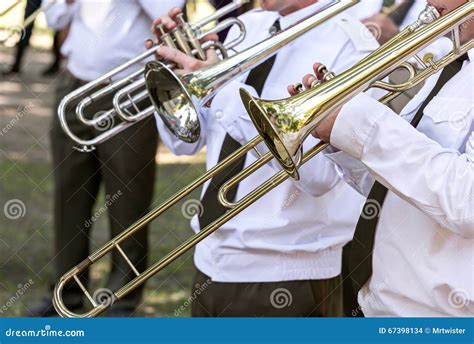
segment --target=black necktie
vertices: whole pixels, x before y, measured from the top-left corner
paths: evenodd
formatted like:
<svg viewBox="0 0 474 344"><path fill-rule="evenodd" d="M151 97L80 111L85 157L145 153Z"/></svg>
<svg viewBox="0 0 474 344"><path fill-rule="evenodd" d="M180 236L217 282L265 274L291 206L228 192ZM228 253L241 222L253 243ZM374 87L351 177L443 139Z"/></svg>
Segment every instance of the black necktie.
<svg viewBox="0 0 474 344"><path fill-rule="evenodd" d="M243 170L245 163L245 155L231 164L218 175L211 179L210 183L201 201L203 208L203 212L200 218L200 228L203 229L225 213L227 209L221 205L218 199L218 194L219 190L225 182ZM274 64L277 55L275 55L269 59L250 71L246 84L253 87L260 96L262 90ZM241 148L241 144L236 141L227 133L223 142L218 162L221 162L238 149ZM227 197L230 200L234 200L237 193L237 188L233 188L228 192ZM280 24L278 19L269 32L274 33L280 30Z"/></svg>
<svg viewBox="0 0 474 344"><path fill-rule="evenodd" d="M342 271L344 282L344 311L346 316L363 316L362 312L358 308L357 295L362 287L368 280L372 274L372 256L376 231L380 213L388 191L388 189L378 182L375 182L369 194L356 227L353 240L346 245L343 250L343 267ZM465 54L444 68L435 86L411 121L411 124L416 128L422 119L424 111L426 107L448 81L461 70L463 63L468 57Z"/></svg>

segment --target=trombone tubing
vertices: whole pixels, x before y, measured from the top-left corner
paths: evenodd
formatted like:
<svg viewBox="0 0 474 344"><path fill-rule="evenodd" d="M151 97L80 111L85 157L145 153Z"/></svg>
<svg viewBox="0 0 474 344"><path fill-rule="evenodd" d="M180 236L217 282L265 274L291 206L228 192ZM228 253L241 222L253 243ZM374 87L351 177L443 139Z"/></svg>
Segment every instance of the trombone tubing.
<svg viewBox="0 0 474 344"><path fill-rule="evenodd" d="M382 46L364 58L351 68L315 88L303 92L294 96L278 100L267 100L255 98L242 89L241 94L250 116L263 138L268 136L267 146L274 152L275 156L282 166L294 179L298 179L298 165L293 159L306 137L318 126L320 122L336 109L346 103L356 95L371 87L376 87L397 92L405 90L401 87L391 86L378 80L383 78L402 65L437 39L452 31L456 38L461 24L472 17L474 6L474 2L470 1L455 10L427 24L417 29L422 17L412 26L413 32L409 35L405 31L387 43L389 48ZM458 38L453 40L453 51L436 62L428 60L425 63L422 59L424 69L402 85L407 89L437 72L444 66L465 52L473 47L473 39L461 46ZM284 118L292 119L296 123L290 128L271 124L275 115ZM278 153L274 148L278 145L285 147ZM266 109L279 109L276 113L270 112ZM430 5L422 14L430 11Z"/></svg>
<svg viewBox="0 0 474 344"><path fill-rule="evenodd" d="M282 170L266 181L257 189L253 191L240 200L232 209L184 242L160 260L151 266L113 294L112 302L108 304L95 304L93 309L83 314L76 314L68 310L62 299L62 292L66 284L73 280L78 281L77 276L91 265L113 250L115 246L135 233L192 192L223 170L230 164L246 154L258 144L262 142L261 137L256 137L206 173L191 184L187 186L166 201L160 206L145 216L128 229L94 253L64 275L56 285L54 290L53 301L54 306L59 315L63 317L90 317L99 315L106 310L114 303L120 300L146 281L214 232L224 224L254 203L273 189L289 178L288 174ZM319 143L304 155L301 164L304 164L325 148L327 144ZM258 160L249 167L253 172L263 163ZM271 153L267 153L261 158L265 163L272 159ZM91 301L90 296L85 289L81 288L86 294Z"/></svg>
<svg viewBox="0 0 474 344"><path fill-rule="evenodd" d="M76 276L116 247L123 241L152 221L214 176L219 173L231 163L246 154L258 144L262 142L262 138L256 137L195 181L164 202L161 206L153 210L115 238L87 258L81 263L62 276L55 288L53 300L55 308L61 316L79 317L84 316L97 316L111 306L92 302L94 308L85 314L80 315L69 312L62 299L62 290L67 283L73 280L79 281ZM118 301L172 262L195 245L214 232L221 226L285 180L290 177L284 171L280 171L278 174L268 180L259 188L249 194L231 210L183 243L159 261L140 274L116 292L114 294L113 302ZM307 21L311 21L311 25L303 28L304 24L296 25L288 32L277 39L281 41L272 48L269 43L265 43L265 53L256 53L254 49L250 49L250 55L257 55L256 59L261 61L266 57L266 53L273 54L281 47L296 38L321 22L328 19L319 17L315 20L310 20L308 16ZM355 0L336 1L337 6L331 10L333 15L337 14L359 2ZM324 148L322 143L306 153L302 159L303 164ZM271 160L271 153L267 153L261 159L252 165L251 169L257 168L262 162ZM89 299L93 301L83 286L79 284ZM241 66L237 69L248 67L248 62L245 66ZM237 75L235 69L231 76ZM245 57L249 57L248 51Z"/></svg>
<svg viewBox="0 0 474 344"><path fill-rule="evenodd" d="M19 4L21 3L21 0L17 0L17 1L8 6L8 7L1 12L0 13L0 17L4 16L5 15L9 12Z"/></svg>

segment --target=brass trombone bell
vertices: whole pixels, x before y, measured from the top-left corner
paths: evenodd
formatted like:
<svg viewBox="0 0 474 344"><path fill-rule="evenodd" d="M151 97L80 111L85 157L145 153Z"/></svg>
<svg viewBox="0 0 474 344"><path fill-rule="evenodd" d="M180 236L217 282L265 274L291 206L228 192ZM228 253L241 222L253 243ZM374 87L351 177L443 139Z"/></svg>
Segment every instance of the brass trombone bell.
<svg viewBox="0 0 474 344"><path fill-rule="evenodd" d="M473 39L462 46L459 41L459 29L464 22L471 19L473 14L474 2L470 1L440 18L438 11L430 5L419 15L419 20L343 73L317 85L313 88L292 97L279 100L265 100L255 98L244 89L240 90L242 101L250 117L267 146L283 168L295 179L299 179L298 166L296 156L307 136L318 126L321 121L359 93L371 87L376 87L388 91L387 98L409 89L431 76L473 47ZM435 40L447 34L452 31L452 52L436 61L421 58L415 55ZM410 75L408 81L398 85L394 85L380 81L400 66L409 69ZM418 69L413 65L409 65L408 60L414 56L422 68Z"/></svg>

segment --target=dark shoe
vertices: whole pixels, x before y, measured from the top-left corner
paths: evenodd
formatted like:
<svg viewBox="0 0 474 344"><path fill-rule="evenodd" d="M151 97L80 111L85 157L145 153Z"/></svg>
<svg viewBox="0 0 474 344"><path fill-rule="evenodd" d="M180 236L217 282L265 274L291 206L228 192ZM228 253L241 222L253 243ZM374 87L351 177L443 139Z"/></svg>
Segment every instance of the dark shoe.
<svg viewBox="0 0 474 344"><path fill-rule="evenodd" d="M58 315L52 303L52 298L47 297L49 298L44 298L42 301L35 305L34 305L28 309L31 317L57 317ZM82 304L75 304L71 305L67 305L68 309L72 311L74 311L78 310L82 308Z"/></svg>
<svg viewBox="0 0 474 344"><path fill-rule="evenodd" d="M42 72L42 76L52 76L58 72L60 68L60 67L59 63L53 63L53 64Z"/></svg>

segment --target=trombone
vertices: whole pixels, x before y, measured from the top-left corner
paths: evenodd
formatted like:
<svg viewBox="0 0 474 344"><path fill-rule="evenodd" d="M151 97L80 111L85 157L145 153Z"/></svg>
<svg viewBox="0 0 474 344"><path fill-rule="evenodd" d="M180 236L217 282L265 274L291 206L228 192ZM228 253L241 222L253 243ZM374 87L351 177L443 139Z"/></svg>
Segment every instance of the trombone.
<svg viewBox="0 0 474 344"><path fill-rule="evenodd" d="M287 174L283 171L267 181L258 189L247 195L236 204L226 198L228 190L270 161L272 157L270 153L260 154L257 145L263 141L260 137L256 137L189 185L185 187L88 257L61 277L54 290L53 303L59 315L65 317L90 317L99 315L182 255L263 196L288 178ZM282 32L244 51L205 69L179 77L162 63L153 62L146 73L147 86L157 90L165 88L163 92L169 92L175 103L166 103L163 107L170 111L179 111L185 109L189 120L188 127L183 120L182 131L176 135L196 134L199 130L199 123L194 115L196 106L207 101L217 87L220 87L232 78L276 53L280 48L299 37L311 29L359 2L355 0L336 1L331 2L321 11L303 20ZM141 273L137 270L121 247L122 243L215 176L221 173L236 160L253 150L262 157L224 186L219 197L220 202L230 210L196 234L192 236L171 252ZM115 250L119 252L137 276L121 288L100 300L96 300L81 282L78 276L92 265ZM65 285L76 282L92 305L92 309L82 314L73 313L65 305L62 296ZM317 154L318 150L313 150L300 159L303 164ZM160 70L166 78L173 78L174 82L169 84L160 80ZM195 103L191 102L191 97L201 97ZM192 75L190 83L184 82ZM154 104L158 101L151 94ZM198 84L200 89L193 89ZM165 100L160 93L160 99ZM173 127L171 121L168 126Z"/></svg>
<svg viewBox="0 0 474 344"><path fill-rule="evenodd" d="M56 0L50 0L47 4L35 10L31 15L26 18L21 26L13 26L8 29L9 33L8 33L6 38L5 38L0 41L0 45L3 46L10 38L16 34L20 34L20 40L24 34L25 29L29 26L33 24L37 17L40 13L45 12L55 4ZM9 12L22 1L18 1L13 4L4 11L3 10L2 16Z"/></svg>
<svg viewBox="0 0 474 344"><path fill-rule="evenodd" d="M337 76L329 72L327 81L295 96L279 100L264 100L255 98L242 88L239 92L249 115L270 151L286 172L294 179L299 179L299 155L303 142L324 118L358 94L369 88L374 87L389 91L384 100L391 99L396 95L415 86L428 78L474 47L474 40L460 44L460 27L473 16L474 2L469 1L441 18L436 8L428 5L421 14L418 21L410 26L348 70ZM438 38L442 37L451 31L453 48L450 53L435 61L432 54L426 54L422 59L415 54L425 48ZM411 74L406 82L396 85L381 81L385 77L399 67L407 68ZM407 62L413 56L422 68L419 69Z"/></svg>
<svg viewBox="0 0 474 344"><path fill-rule="evenodd" d="M160 49L161 45L155 46L98 78L80 87L63 98L58 108L59 121L64 132L78 145L76 149L83 152L89 152L94 150L95 146L105 141L126 129L137 122L146 118L154 113L153 105L141 110L136 103L149 98L145 88L144 67L132 72L128 70L144 62L155 54ZM242 22L236 18L229 18L219 23L210 30L204 31L204 27L246 4L250 0L234 0L229 4L223 7L209 16L194 24L190 24L184 21L182 15L177 18L179 26L169 34L161 36L166 45L179 48L184 52L202 59L205 55L204 51L210 48L216 48L225 59L227 52L241 42L245 37L246 31ZM71 130L66 117L66 109L77 100L76 112L78 119L85 125L94 127L100 132L96 137L89 139L79 137ZM207 42L201 45L199 41L205 36L212 33L217 33L235 25L240 29L240 35L224 46L219 42ZM85 113L86 108L101 98L114 93L113 107L98 113L90 120ZM112 124L111 130L100 130L104 123ZM121 121L118 125L113 126L114 119L118 116ZM120 74L129 73L124 77L119 80ZM157 30L164 32L160 25Z"/></svg>
<svg viewBox="0 0 474 344"><path fill-rule="evenodd" d="M18 5L21 3L21 0L18 0L16 1L10 5L5 9L1 12L0 13L0 17L2 17L8 13L12 10Z"/></svg>

